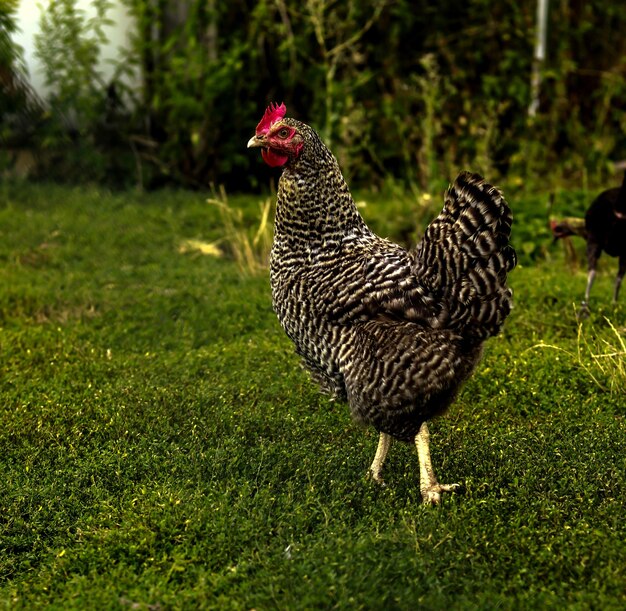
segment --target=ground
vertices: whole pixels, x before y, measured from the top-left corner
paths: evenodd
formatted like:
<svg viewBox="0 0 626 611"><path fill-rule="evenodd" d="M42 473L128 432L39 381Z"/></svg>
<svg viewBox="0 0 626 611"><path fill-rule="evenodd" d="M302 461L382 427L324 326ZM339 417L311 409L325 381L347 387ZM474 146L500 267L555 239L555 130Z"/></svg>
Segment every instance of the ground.
<svg viewBox="0 0 626 611"><path fill-rule="evenodd" d="M574 314L585 285L585 270L566 261L560 245L551 246L545 223L545 197L512 193L514 237L522 265L510 276L517 304L502 334L488 343L483 361L449 413L431 425L433 464L441 481L462 481L463 493L447 496L437 508L420 505L417 456L410 445L394 444L385 468L386 489L366 478L378 435L351 423L347 408L320 395L298 363L271 310L267 274L245 275L229 257L215 257L183 245L216 241L225 248L223 216L198 193L112 194L99 189L4 184L0 189L0 597L6 608L262 609L327 608L624 608L626 453L624 346L626 307L609 304L616 261L605 260L593 295L594 315L579 327ZM403 205L365 194L363 214L378 231L404 240L429 213L408 197ZM240 197L230 203L244 209L244 221L255 222L258 198ZM562 200L582 208L586 195L562 193ZM398 205L406 211L402 221L389 221Z"/></svg>

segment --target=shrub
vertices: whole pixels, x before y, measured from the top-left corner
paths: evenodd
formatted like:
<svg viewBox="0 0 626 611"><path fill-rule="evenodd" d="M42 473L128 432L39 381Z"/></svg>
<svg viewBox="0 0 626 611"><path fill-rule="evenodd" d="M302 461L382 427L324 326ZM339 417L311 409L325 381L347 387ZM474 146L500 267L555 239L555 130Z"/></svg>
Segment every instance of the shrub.
<svg viewBox="0 0 626 611"><path fill-rule="evenodd" d="M56 0L42 16L38 47L52 89L50 118L40 144L60 155L53 164L63 172L87 166L99 181L126 173L142 184L155 187L168 181L200 189L216 183L245 190L267 181L267 171L244 147L268 101L286 101L290 115L312 124L332 148L351 184L379 188L389 179L428 190L463 167L481 171L497 182L507 176L550 187L586 176L595 183L605 180L614 161L626 147L626 119L620 110L626 103L626 40L616 35L626 27L626 12L601 0L574 5L563 3L551 5L548 46L538 115L528 118L535 9L534 3L445 0L439 3L380 0L333 2L326 0L271 0L219 2L215 0L123 0L135 20L133 46L121 57L112 83L104 83L97 67L110 0L97 0L97 17L88 20L73 0ZM138 92L124 90L120 75L131 68L142 74Z"/></svg>

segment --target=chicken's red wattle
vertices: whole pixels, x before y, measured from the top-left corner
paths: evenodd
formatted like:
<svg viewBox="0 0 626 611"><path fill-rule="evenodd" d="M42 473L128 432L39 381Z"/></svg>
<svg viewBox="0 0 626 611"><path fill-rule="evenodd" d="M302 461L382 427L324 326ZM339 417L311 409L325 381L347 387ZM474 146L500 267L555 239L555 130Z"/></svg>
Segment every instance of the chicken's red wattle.
<svg viewBox="0 0 626 611"><path fill-rule="evenodd" d="M288 161L288 156L279 154L275 152L268 148L263 148L261 152L263 160L271 167L276 167L284 165Z"/></svg>

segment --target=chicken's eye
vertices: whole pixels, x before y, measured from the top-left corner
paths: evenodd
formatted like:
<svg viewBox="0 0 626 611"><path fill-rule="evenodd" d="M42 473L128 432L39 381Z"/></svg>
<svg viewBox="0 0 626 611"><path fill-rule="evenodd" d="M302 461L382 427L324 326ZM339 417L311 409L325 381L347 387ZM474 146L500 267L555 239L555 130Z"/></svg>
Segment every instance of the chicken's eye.
<svg viewBox="0 0 626 611"><path fill-rule="evenodd" d="M282 128L277 132L277 136L282 139L284 139L288 137L290 133L290 130L286 128Z"/></svg>

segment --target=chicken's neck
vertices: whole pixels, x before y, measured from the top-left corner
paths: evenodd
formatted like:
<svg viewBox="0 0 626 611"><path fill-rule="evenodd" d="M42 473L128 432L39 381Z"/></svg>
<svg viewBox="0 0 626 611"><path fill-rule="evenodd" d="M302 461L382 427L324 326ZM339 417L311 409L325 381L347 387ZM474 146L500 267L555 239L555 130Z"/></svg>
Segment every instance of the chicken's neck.
<svg viewBox="0 0 626 611"><path fill-rule="evenodd" d="M358 211L337 163L329 151L328 156L316 159L314 163L308 163L305 158L292 167L286 167L279 182L275 226L275 243L285 246L292 250L318 248L332 248L338 246L344 237L357 234L362 235L371 233Z"/></svg>

